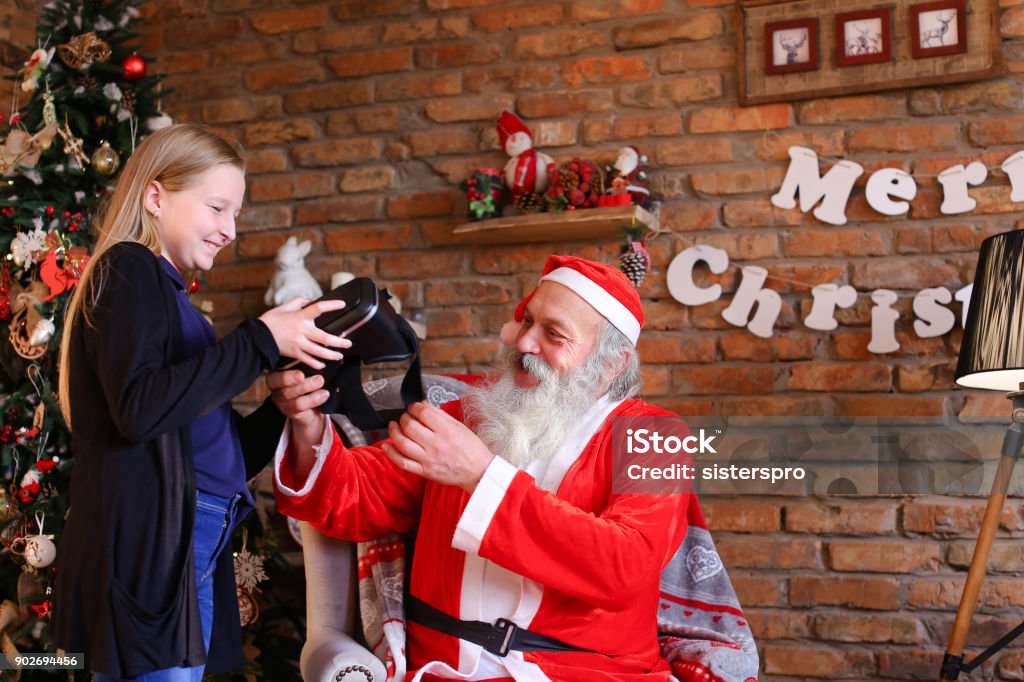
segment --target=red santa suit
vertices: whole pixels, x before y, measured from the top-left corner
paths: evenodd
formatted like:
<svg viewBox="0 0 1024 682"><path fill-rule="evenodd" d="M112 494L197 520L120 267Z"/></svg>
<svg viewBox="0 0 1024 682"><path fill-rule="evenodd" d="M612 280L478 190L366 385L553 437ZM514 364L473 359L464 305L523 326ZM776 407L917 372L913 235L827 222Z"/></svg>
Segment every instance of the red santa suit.
<svg viewBox="0 0 1024 682"><path fill-rule="evenodd" d="M460 488L437 484L397 469L377 446L348 449L334 436L328 448L319 447L316 462L306 481L293 481L283 441L275 465L278 505L282 513L310 522L324 534L360 541L387 534L417 531L411 578L412 595L459 619L492 621L505 616L521 627L597 653L514 651L501 660L473 644L409 621L407 653L410 667L426 677L488 679L503 674L518 680L653 682L669 680L670 665L660 656L656 630L660 573L685 536L689 494L617 494L612 491L611 417L670 416L668 412L632 398L616 403L600 400L547 466L536 468L537 478L496 456L471 496ZM461 402L452 402L444 410L461 420ZM500 588L495 600L487 590L487 579Z"/></svg>

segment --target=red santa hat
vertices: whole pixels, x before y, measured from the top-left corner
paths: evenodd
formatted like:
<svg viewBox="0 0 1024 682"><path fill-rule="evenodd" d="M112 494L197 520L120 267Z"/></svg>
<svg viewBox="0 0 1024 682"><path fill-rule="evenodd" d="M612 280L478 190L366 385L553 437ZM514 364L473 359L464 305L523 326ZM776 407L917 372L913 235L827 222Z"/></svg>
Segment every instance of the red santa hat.
<svg viewBox="0 0 1024 682"><path fill-rule="evenodd" d="M548 258L539 281L552 281L567 287L578 295L627 337L635 347L644 321L644 315L639 294L623 272L612 266L574 256L553 255ZM522 322L526 306L535 293L535 288L516 308L514 321Z"/></svg>
<svg viewBox="0 0 1024 682"><path fill-rule="evenodd" d="M511 111L505 110L499 115L497 123L497 129L502 147L504 147L509 137L516 133L525 133L532 141L532 135L522 120Z"/></svg>

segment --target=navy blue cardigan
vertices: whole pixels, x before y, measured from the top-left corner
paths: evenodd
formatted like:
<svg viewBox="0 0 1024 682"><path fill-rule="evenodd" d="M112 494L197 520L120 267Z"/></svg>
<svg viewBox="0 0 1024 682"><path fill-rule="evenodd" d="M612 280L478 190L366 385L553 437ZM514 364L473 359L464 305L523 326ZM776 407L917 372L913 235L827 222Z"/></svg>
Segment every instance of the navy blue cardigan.
<svg viewBox="0 0 1024 682"><path fill-rule="evenodd" d="M208 660L204 652L195 588L192 533L196 492L189 429L191 420L241 393L278 360L278 349L268 328L254 317L194 358L172 364L170 358L181 357L182 330L172 284L154 254L140 244L124 243L111 248L103 257L104 283L89 326L80 317L68 323L64 332L71 334L69 378L75 461L69 496L70 509L60 541L53 622L56 644L68 652L85 652L87 667L115 678L132 677L161 668L197 665L205 661L210 672L236 668L244 663L231 553L224 551L216 568L213 631ZM248 478L256 475L271 458L285 419L268 400L251 416L237 419Z"/></svg>

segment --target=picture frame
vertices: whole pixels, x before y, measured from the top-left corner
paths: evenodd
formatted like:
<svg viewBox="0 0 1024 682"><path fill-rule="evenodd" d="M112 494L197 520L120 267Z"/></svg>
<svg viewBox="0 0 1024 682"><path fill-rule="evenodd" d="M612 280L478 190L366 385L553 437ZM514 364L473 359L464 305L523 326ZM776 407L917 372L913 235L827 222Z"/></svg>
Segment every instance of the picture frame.
<svg viewBox="0 0 1024 682"><path fill-rule="evenodd" d="M737 0L737 81L741 106L973 81L997 76L1005 72L1001 56L999 0L804 0ZM848 29L856 40L862 31L873 35L855 48L846 47L845 35ZM880 34L888 27L888 39Z"/></svg>
<svg viewBox="0 0 1024 682"><path fill-rule="evenodd" d="M779 74L817 70L820 65L820 58L818 34L818 22L816 18L800 19L766 23L764 28L765 34L764 45L765 49L764 73L769 74Z"/></svg>
<svg viewBox="0 0 1024 682"><path fill-rule="evenodd" d="M840 13L835 16L836 56L837 66L850 66L862 64L889 62L892 58L891 21L891 10L888 6L882 8Z"/></svg>
<svg viewBox="0 0 1024 682"><path fill-rule="evenodd" d="M938 0L910 6L909 13L912 58L917 59L965 53L968 49L967 34L967 20L964 0Z"/></svg>

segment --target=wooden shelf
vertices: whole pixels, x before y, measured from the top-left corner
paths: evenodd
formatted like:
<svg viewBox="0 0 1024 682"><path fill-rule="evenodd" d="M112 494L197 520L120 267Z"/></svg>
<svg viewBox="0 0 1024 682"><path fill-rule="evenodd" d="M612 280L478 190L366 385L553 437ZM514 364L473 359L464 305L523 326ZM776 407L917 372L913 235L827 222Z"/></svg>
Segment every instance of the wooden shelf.
<svg viewBox="0 0 1024 682"><path fill-rule="evenodd" d="M644 225L657 230L657 218L639 205L607 208L596 208L550 213L538 213L468 222L453 229L453 236L461 243L476 244L501 244L598 240L623 236L621 230L623 226L633 224Z"/></svg>

